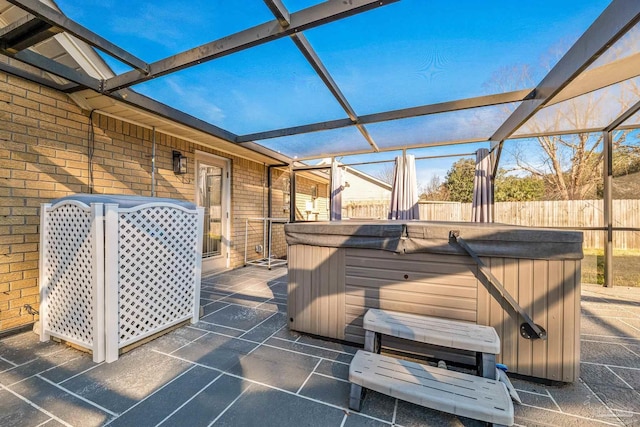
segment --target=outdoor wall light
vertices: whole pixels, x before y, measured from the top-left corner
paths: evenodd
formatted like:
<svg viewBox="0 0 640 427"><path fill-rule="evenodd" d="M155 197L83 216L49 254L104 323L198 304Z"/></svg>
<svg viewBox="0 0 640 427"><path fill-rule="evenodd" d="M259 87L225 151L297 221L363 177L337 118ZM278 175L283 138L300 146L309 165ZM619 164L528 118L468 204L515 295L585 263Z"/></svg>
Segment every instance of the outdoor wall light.
<svg viewBox="0 0 640 427"><path fill-rule="evenodd" d="M187 174L187 158L179 151L173 150L173 171L176 175Z"/></svg>

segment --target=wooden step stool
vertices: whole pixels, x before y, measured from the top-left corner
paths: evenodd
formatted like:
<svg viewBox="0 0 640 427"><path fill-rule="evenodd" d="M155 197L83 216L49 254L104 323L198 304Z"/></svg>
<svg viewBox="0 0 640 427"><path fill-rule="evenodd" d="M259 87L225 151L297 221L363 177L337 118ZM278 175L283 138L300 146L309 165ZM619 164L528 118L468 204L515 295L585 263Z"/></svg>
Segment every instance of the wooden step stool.
<svg viewBox="0 0 640 427"><path fill-rule="evenodd" d="M370 352L358 350L350 365L349 378L351 386L350 408L359 411L360 407L363 387L406 401L429 408L498 425L512 425L514 421L514 411L510 396L504 384L499 381L397 359Z"/></svg>
<svg viewBox="0 0 640 427"><path fill-rule="evenodd" d="M445 347L475 352L477 365L478 375L492 379L496 379L496 356L500 351L500 340L494 328L470 323L426 316L402 313L376 309L369 309L364 317L363 324L365 331L365 351L378 353L381 341L381 335L387 335L423 343Z"/></svg>

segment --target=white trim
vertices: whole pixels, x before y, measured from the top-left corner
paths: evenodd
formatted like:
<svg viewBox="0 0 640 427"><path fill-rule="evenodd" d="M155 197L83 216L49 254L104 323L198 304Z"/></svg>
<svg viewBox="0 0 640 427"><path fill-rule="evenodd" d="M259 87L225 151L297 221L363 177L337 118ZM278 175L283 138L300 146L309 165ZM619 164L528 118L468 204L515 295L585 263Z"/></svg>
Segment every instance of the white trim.
<svg viewBox="0 0 640 427"><path fill-rule="evenodd" d="M101 362L105 360L105 284L105 258L104 253L105 249L103 244L105 236L104 223L104 203L91 203L91 220L92 218L91 233L94 239L93 258L93 269L92 274L94 282L93 285L93 317L93 329L92 333L93 341L92 347L93 361L97 363Z"/></svg>
<svg viewBox="0 0 640 427"><path fill-rule="evenodd" d="M232 162L229 158L201 151L196 149L194 152L194 169L193 173L194 181L194 200L197 206L199 202L198 189L199 189L198 168L200 162L206 163L210 162L214 166L222 167L223 172L222 181L222 238L221 242L222 246L221 255L223 259L223 268L229 268L230 264L231 230L231 208L232 204L231 195ZM201 272L208 275L211 271L204 271L205 260L203 260Z"/></svg>

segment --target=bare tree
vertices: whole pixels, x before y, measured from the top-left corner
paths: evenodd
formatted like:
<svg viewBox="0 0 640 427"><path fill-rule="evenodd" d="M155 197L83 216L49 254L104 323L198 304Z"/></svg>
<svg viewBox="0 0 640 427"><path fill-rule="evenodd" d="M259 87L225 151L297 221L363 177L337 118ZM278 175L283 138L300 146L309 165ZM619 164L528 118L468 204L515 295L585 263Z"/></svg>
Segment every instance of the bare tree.
<svg viewBox="0 0 640 427"><path fill-rule="evenodd" d="M433 174L428 183L420 188L420 200L439 201L443 201L448 200L448 193L439 176Z"/></svg>
<svg viewBox="0 0 640 427"><path fill-rule="evenodd" d="M394 178L395 174L395 163L385 163L383 167L372 174L374 177L383 182L393 185Z"/></svg>
<svg viewBox="0 0 640 427"><path fill-rule="evenodd" d="M606 88L549 106L540 111L526 123L523 129L524 134L556 134L507 142L505 146L506 151L512 154L517 168L544 180L548 198L569 200L594 197L602 179L602 142L603 136L601 132L567 134L573 129L588 129L602 127L601 117L607 117L605 113L625 111L640 94L637 81L631 80L620 85ZM533 68L527 64L510 67L504 67L495 72L486 86L503 91L534 87ZM614 150L624 147L628 131L614 132L612 143Z"/></svg>

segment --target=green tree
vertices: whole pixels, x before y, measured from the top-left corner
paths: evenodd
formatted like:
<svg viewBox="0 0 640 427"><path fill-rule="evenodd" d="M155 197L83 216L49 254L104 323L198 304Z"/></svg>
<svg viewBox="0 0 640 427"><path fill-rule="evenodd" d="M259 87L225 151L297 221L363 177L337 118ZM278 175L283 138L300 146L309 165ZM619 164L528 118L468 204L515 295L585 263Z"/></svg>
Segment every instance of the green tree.
<svg viewBox="0 0 640 427"><path fill-rule="evenodd" d="M530 176L524 177L506 176L505 171L501 169L498 173L495 184L495 202L522 201L526 201L543 200L545 193L545 184L543 180Z"/></svg>
<svg viewBox="0 0 640 427"><path fill-rule="evenodd" d="M475 174L475 161L470 158L463 158L454 163L449 171L448 171L443 185L449 197L449 201L454 201L468 203L472 201L473 195L473 182Z"/></svg>
<svg viewBox="0 0 640 427"><path fill-rule="evenodd" d="M544 198L545 192L545 184L544 180L533 176L517 177L519 176L508 175L506 170L500 169L495 180L495 202L514 201L523 201L540 200ZM445 180L440 189L436 191L432 189L431 193L436 194L444 194L448 195L448 200L466 203L472 202L473 196L473 184L475 173L475 161L469 158L465 158L455 162L447 173ZM428 200L438 200L434 198L424 197Z"/></svg>

